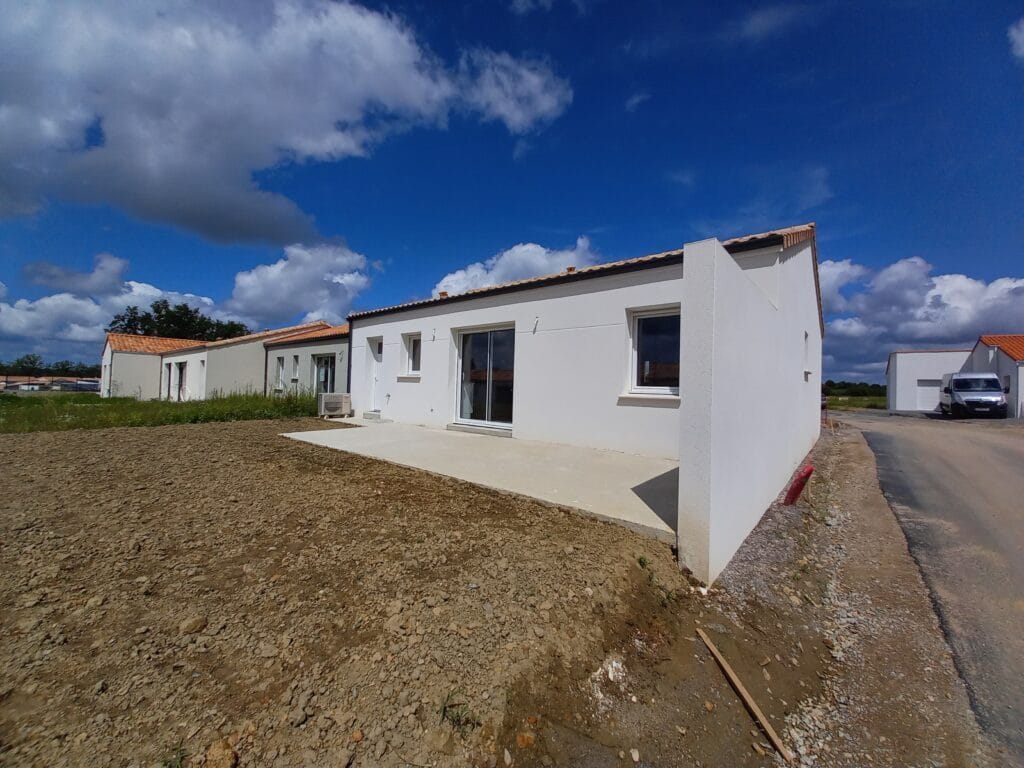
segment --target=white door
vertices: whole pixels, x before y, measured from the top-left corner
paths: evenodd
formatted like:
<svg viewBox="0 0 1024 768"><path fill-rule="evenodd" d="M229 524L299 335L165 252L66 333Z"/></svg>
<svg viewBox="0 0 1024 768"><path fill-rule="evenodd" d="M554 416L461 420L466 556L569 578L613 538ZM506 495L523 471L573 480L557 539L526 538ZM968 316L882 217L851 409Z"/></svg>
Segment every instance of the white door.
<svg viewBox="0 0 1024 768"><path fill-rule="evenodd" d="M916 390L916 410L921 411L933 411L938 409L941 386L941 379L918 379Z"/></svg>
<svg viewBox="0 0 1024 768"><path fill-rule="evenodd" d="M382 383L382 364L383 342L380 338L369 341L371 358L370 371L370 389L371 395L370 410L379 410L384 401L380 390Z"/></svg>

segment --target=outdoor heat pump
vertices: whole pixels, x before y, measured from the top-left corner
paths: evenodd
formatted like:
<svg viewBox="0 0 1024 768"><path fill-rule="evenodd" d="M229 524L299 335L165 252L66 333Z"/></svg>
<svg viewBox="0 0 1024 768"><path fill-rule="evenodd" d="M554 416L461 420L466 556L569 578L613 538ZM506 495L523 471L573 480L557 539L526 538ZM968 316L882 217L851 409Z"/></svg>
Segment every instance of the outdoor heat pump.
<svg viewBox="0 0 1024 768"><path fill-rule="evenodd" d="M352 413L351 406L351 398L349 393L321 393L319 396L319 405L318 412L321 417L332 417L347 416Z"/></svg>

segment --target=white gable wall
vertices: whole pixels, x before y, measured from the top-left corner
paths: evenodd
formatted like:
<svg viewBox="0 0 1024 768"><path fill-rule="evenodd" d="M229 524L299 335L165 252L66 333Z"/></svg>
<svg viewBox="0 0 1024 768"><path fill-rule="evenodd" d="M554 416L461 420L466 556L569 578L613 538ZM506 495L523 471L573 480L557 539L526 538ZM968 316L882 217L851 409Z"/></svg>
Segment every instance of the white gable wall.
<svg viewBox="0 0 1024 768"><path fill-rule="evenodd" d="M101 397L132 397L143 400L156 399L159 395L160 359L159 354L113 351L106 345L101 362Z"/></svg>

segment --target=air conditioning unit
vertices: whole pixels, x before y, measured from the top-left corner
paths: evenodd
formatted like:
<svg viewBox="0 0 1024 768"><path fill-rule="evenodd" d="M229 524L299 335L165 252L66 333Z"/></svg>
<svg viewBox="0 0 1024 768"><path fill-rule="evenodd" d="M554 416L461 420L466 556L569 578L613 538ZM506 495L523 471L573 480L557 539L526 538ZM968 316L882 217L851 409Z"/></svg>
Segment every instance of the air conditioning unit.
<svg viewBox="0 0 1024 768"><path fill-rule="evenodd" d="M351 401L351 396L347 393L321 393L319 397L319 415L323 417L333 417L348 416L352 414Z"/></svg>

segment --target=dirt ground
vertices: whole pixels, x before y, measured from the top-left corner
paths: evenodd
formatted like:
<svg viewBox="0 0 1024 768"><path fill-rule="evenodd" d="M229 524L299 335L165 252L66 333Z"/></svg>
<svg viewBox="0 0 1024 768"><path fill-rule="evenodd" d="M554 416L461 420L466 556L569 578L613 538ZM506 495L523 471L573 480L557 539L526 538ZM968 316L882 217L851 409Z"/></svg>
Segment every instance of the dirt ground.
<svg viewBox="0 0 1024 768"><path fill-rule="evenodd" d="M988 760L919 577L874 480L873 459L856 430L826 435L816 451L810 503L772 509L715 587L706 593L690 584L665 546L614 525L464 483L280 438L280 432L327 427L315 419L0 436L5 463L0 479L0 764L42 766L461 766L530 765L769 766L779 761L694 631L698 624L712 637L804 765L984 765Z"/></svg>

